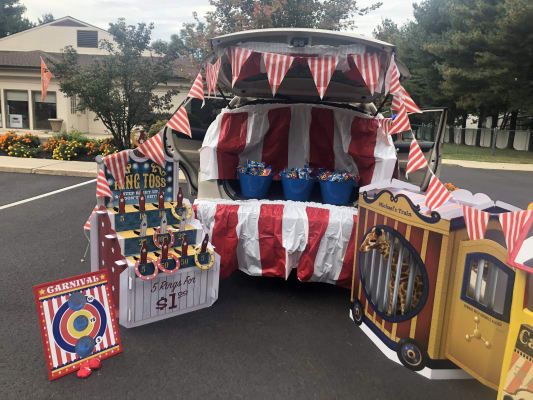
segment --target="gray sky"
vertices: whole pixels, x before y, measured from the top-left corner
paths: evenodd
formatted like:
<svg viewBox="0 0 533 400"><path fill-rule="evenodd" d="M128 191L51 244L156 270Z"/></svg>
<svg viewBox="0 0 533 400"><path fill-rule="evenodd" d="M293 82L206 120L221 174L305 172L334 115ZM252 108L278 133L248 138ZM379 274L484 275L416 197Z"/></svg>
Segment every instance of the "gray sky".
<svg viewBox="0 0 533 400"><path fill-rule="evenodd" d="M109 23L120 17L125 17L128 23L145 22L155 22L154 39L161 39L168 40L171 34L177 33L183 22L191 21L193 11L197 11L200 16L210 9L209 0L87 0L74 2L65 0L20 0L27 8L26 16L35 22L42 14L51 12L56 19L69 15L78 19L102 28L107 29ZM381 19L389 18L398 23L403 23L412 17L412 1L406 0L382 0L384 4L382 7L366 16L358 18L356 32L371 36L374 27L380 23ZM359 0L361 6L368 5L373 0Z"/></svg>

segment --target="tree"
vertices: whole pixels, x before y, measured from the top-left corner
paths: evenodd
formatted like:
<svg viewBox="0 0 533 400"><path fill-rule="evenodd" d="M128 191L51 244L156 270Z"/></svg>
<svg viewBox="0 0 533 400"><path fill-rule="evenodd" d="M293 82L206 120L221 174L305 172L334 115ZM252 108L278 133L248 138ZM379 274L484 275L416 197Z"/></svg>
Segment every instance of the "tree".
<svg viewBox="0 0 533 400"><path fill-rule="evenodd" d="M181 55L186 55L201 63L210 52L208 39L215 36L244 30L255 29L288 27L317 28L335 30L346 29L355 27L356 16L365 14L380 7L382 2L374 2L366 7L360 7L357 0L210 0L210 4L214 7L213 11L207 12L202 20L194 13L194 22L184 24L179 34L172 36L170 43L166 44L167 48L176 52ZM165 46L160 42L158 46Z"/></svg>
<svg viewBox="0 0 533 400"><path fill-rule="evenodd" d="M0 38L34 27L33 24L27 19L22 16L26 10L25 6L19 3L19 0L0 0Z"/></svg>
<svg viewBox="0 0 533 400"><path fill-rule="evenodd" d="M176 92L171 90L162 95L155 94L154 90L161 84L165 84L172 76L172 58L149 46L153 26L141 23L136 26L126 24L125 19L119 19L117 23L111 23L109 31L113 36L114 42L102 40L99 47L109 54L84 67L78 63L77 52L71 47L66 48L60 61L52 63L52 71L59 80L61 91L71 97L76 96L79 100L79 109L88 109L94 112L96 116L112 134L115 142L121 148L129 148L131 130L135 125L152 122L155 112L165 112L171 108L171 96Z"/></svg>
<svg viewBox="0 0 533 400"><path fill-rule="evenodd" d="M41 16L43 17L38 18L38 25L40 25L54 21L54 17L53 14L49 13L46 13Z"/></svg>

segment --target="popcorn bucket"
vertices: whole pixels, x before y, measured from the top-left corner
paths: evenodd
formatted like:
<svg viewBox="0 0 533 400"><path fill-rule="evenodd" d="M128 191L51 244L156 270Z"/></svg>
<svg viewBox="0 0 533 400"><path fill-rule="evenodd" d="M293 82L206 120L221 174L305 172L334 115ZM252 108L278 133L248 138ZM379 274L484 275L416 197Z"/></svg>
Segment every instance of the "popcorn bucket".
<svg viewBox="0 0 533 400"><path fill-rule="evenodd" d="M267 176L251 175L239 172L239 177L241 192L242 196L248 199L264 199L267 195L273 178L272 174Z"/></svg>
<svg viewBox="0 0 533 400"><path fill-rule="evenodd" d="M302 201L308 201L315 183L314 179L292 179L282 176L281 179L285 200Z"/></svg>
<svg viewBox="0 0 533 400"><path fill-rule="evenodd" d="M349 202L353 191L355 187L355 183L352 179L347 181L338 182L334 181L320 181L320 186L322 198L323 202L328 204L337 205L347 205Z"/></svg>

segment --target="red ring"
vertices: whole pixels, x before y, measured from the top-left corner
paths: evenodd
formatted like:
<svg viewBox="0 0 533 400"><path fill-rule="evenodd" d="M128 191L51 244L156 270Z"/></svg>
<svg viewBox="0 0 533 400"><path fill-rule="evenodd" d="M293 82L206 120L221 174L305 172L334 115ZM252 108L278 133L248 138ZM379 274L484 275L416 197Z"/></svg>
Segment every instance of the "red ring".
<svg viewBox="0 0 533 400"><path fill-rule="evenodd" d="M148 263L152 262L155 266L153 274L148 276L142 275L139 271L140 260L137 260L134 266L134 269L136 274L141 280L145 280L145 281L154 279L157 275L159 271L158 267L157 269L157 264L152 257L147 257L147 259Z"/></svg>
<svg viewBox="0 0 533 400"><path fill-rule="evenodd" d="M169 270L163 267L161 257L158 257L156 263L157 267L160 271L170 275L177 273L180 268L180 258L178 257L174 254L169 254L169 258L170 257L175 260L176 264L176 266L173 270Z"/></svg>
<svg viewBox="0 0 533 400"><path fill-rule="evenodd" d="M158 227L154 229L153 240L154 245L159 249L161 249L162 245L162 243L158 241L158 236L160 233L160 227ZM168 247L171 248L173 247L175 240L174 232L171 228L167 227L167 234L169 234L170 238L170 243L168 243Z"/></svg>

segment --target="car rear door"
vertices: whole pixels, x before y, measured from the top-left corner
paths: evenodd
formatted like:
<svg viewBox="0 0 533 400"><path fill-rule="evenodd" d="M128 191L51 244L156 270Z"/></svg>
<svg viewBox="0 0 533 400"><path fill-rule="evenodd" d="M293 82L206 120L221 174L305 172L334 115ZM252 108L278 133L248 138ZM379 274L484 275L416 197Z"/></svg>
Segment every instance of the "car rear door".
<svg viewBox="0 0 533 400"><path fill-rule="evenodd" d="M431 170L435 175L439 175L442 157L442 144L448 113L446 108L424 109L421 114L409 114L409 118L411 123L412 131L414 133ZM399 179L412 183L419 186L424 190L427 188L431 177L431 173L427 168L421 169L406 176L405 172L413 133L405 132L394 137L398 158L398 166L397 175Z"/></svg>

